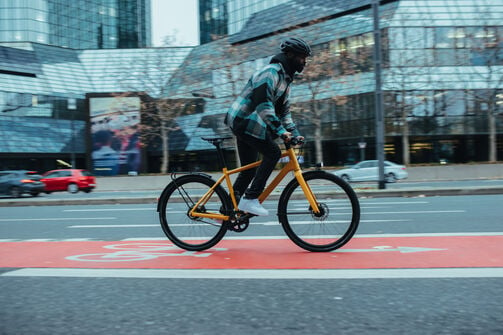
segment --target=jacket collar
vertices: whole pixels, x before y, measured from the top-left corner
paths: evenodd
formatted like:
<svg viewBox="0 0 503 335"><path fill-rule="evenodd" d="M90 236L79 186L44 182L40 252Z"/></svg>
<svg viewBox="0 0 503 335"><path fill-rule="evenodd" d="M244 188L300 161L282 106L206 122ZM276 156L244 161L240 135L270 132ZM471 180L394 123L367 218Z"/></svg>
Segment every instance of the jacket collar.
<svg viewBox="0 0 503 335"><path fill-rule="evenodd" d="M272 57L271 61L269 62L272 64L279 64L286 75L286 79L288 83L292 82L295 72L292 68L289 61L284 53L279 53Z"/></svg>

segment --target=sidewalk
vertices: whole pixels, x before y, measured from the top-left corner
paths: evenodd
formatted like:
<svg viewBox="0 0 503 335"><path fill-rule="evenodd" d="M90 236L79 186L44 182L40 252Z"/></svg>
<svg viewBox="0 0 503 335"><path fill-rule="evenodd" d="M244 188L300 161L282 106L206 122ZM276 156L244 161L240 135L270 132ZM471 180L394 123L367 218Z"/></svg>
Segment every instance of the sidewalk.
<svg viewBox="0 0 503 335"><path fill-rule="evenodd" d="M65 205L122 204L154 204L164 188L172 180L170 175L142 175L136 176L97 177L97 189L88 195L81 192L74 196L63 199L53 199L49 197L42 197L4 198L0 199L0 207ZM404 181L408 183L430 181L485 180L503 179L503 164L479 164L477 165L457 165L421 166L408 168L409 177ZM491 186L486 183L482 183L478 186L466 187L427 187L410 185L406 188L394 189L377 189L377 183L369 184L352 183L353 187L359 198L372 197L413 197L424 196L457 195L503 194L503 186ZM291 176L287 176L280 185L284 185L291 180ZM221 173L208 173L216 180ZM275 199L279 197L279 193L270 195L269 199ZM116 195L112 192L122 192L127 192ZM327 172L334 171L327 168ZM274 171L274 177L278 171ZM233 175L232 180L237 176Z"/></svg>
<svg viewBox="0 0 503 335"><path fill-rule="evenodd" d="M484 179L503 179L503 164L467 164L461 165L420 166L407 168L409 176L406 180L407 182L426 181L442 181ZM162 190L172 180L170 174L166 175L132 176L102 177L97 177L97 187L96 191L120 191L143 190ZM222 174L214 172L215 173L207 173L216 179ZM286 183L291 178L285 178L282 183ZM271 176L275 176L278 170L275 170ZM335 170L327 169L328 173ZM234 179L236 175L230 177Z"/></svg>

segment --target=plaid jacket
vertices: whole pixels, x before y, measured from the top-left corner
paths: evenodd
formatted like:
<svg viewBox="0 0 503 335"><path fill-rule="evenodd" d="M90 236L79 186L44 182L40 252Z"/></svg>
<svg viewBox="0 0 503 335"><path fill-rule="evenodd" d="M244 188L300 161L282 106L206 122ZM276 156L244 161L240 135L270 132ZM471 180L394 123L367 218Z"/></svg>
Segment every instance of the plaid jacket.
<svg viewBox="0 0 503 335"><path fill-rule="evenodd" d="M238 97L232 105L226 116L225 122L232 130L235 134L245 133L259 139L265 139L267 130L271 133L274 139L287 131L291 131L295 137L299 135L295 125L291 117L289 100L290 84L293 80L285 71L280 62L268 65L253 74Z"/></svg>

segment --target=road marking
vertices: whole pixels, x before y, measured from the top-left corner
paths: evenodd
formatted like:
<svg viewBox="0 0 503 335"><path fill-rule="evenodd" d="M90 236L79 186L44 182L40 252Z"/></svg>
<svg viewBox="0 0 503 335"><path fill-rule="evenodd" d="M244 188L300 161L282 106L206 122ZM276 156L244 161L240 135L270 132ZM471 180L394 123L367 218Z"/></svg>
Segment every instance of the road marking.
<svg viewBox="0 0 503 335"><path fill-rule="evenodd" d="M15 219L0 219L0 222L14 222L35 221L59 221L78 220L115 220L118 218L116 217L91 217L87 218L83 217L69 217L67 218L35 218Z"/></svg>
<svg viewBox="0 0 503 335"><path fill-rule="evenodd" d="M156 211L156 207L152 207L150 208L116 208L92 209L66 209L62 211L65 212L95 212L114 211L121 211L119 212L126 211Z"/></svg>
<svg viewBox="0 0 503 335"><path fill-rule="evenodd" d="M386 214L425 214L444 213L464 213L467 211L465 210L438 210L436 211L404 211L384 212L364 212L365 215Z"/></svg>
<svg viewBox="0 0 503 335"><path fill-rule="evenodd" d="M353 239L364 238L373 238L380 237L384 238L389 237L442 237L455 236L453 237L462 236L503 236L503 232L459 232L457 233L406 233L402 234L398 233L394 234L357 234L353 236ZM289 238L284 235L278 236L247 236L237 235L239 236L226 235L223 240L248 240L287 239ZM50 238L44 239L48 242L68 242L91 241L104 241L106 240L91 238L69 238L65 239ZM168 239L162 235L157 237L138 237L121 239L120 241L165 241ZM0 243L17 242L29 242L41 239L0 239Z"/></svg>
<svg viewBox="0 0 503 335"><path fill-rule="evenodd" d="M427 278L503 278L503 268L450 268L420 269L347 269L284 270L249 270L245 269L233 270L228 269L220 270L211 270L193 269L189 270L177 269L89 269L55 268L26 268L2 273L2 277L75 277L128 278L160 278L209 279L386 279Z"/></svg>
<svg viewBox="0 0 503 335"><path fill-rule="evenodd" d="M158 224L118 224L116 225L76 225L66 227L68 228L130 228L149 227L160 227L160 225Z"/></svg>
<svg viewBox="0 0 503 335"><path fill-rule="evenodd" d="M160 238L156 241L137 241L133 242L107 241L82 241L62 242L37 240L33 241L0 243L0 268L95 268L122 269L126 268L149 269L235 269L250 270L279 269L288 270L297 269L308 270L329 269L333 270L362 269L427 269L464 268L503 268L503 234L496 236L480 236L394 237L354 238L345 246L332 252L320 253L311 253L303 250L284 237L280 239L227 239L219 243L217 247L208 249L203 252L187 252L174 246L169 240ZM323 243L325 237L315 240L313 236L312 243ZM175 255L180 257L163 257Z"/></svg>
<svg viewBox="0 0 503 335"><path fill-rule="evenodd" d="M96 212L117 211L121 212L124 211L154 211L158 210L154 207L149 207L147 208L103 208L81 209L66 209L61 211L66 212ZM408 202L408 201L380 202L373 202L361 201L362 204L369 205L387 205L410 204L428 204L428 201L412 201ZM361 207L364 208L374 208L372 207ZM271 206L267 206L271 208L276 208ZM333 202L337 200L335 200L327 202ZM349 208L348 206L344 208ZM300 206L301 204L296 205Z"/></svg>
<svg viewBox="0 0 503 335"><path fill-rule="evenodd" d="M368 249L340 249L334 252L350 253L357 252L362 252L366 253L371 252L392 252L409 253L420 252L433 251L448 250L446 249L435 248L415 247L403 247L399 246L395 248L388 246L375 246L375 247Z"/></svg>
<svg viewBox="0 0 503 335"><path fill-rule="evenodd" d="M91 238L71 238L63 239L48 238L44 239L0 239L0 243L15 242L32 242L36 241L41 242L79 242L100 241L104 241L99 239ZM158 241L162 238L157 238Z"/></svg>
<svg viewBox="0 0 503 335"><path fill-rule="evenodd" d="M360 202L366 205L386 205L391 204L395 205L400 204L428 204L431 202L427 201L400 201L388 202L384 201L378 202L371 202L364 199L360 201Z"/></svg>
<svg viewBox="0 0 503 335"><path fill-rule="evenodd" d="M383 234L360 234L356 233L351 239L366 238L371 238L404 237L438 237L461 236L503 236L503 232L461 232L457 233L425 233ZM284 235L276 236L236 236L226 235L223 240L257 240L280 239L288 239L288 237ZM133 238L126 238L121 241L153 241L165 239L163 236L162 238L156 237L137 237ZM345 249L338 249L339 251Z"/></svg>
<svg viewBox="0 0 503 335"><path fill-rule="evenodd" d="M78 229L83 228L134 228L155 227L159 227L159 224L119 224L115 225L113 224L111 225L74 225L66 227ZM360 223L370 223L393 222L408 222L413 221L410 219L394 219L390 220L360 220ZM253 225L262 225L266 226L277 225L281 224L277 221L268 221L264 222L254 222ZM292 225L307 225L312 224L312 221L297 221L289 223ZM175 224L169 225L173 227L196 226L201 225L199 223L195 223L191 224ZM345 221L328 221L328 220L323 223L348 223Z"/></svg>
<svg viewBox="0 0 503 335"><path fill-rule="evenodd" d="M392 222L408 222L413 220L411 219L385 219L381 220L360 220L360 223L373 223ZM281 224L277 221L266 221L268 222L263 222L251 223L254 225L276 225ZM292 222L289 222L290 225L309 225L313 223L313 221L296 221ZM347 221L326 220L322 222L327 224L331 223L348 223L348 221Z"/></svg>

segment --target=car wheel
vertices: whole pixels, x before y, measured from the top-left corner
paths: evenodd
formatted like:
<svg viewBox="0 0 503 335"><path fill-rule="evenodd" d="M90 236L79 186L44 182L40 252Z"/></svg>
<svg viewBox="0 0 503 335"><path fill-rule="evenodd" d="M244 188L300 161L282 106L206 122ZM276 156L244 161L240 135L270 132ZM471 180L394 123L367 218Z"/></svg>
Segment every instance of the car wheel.
<svg viewBox="0 0 503 335"><path fill-rule="evenodd" d="M345 174L341 176L341 179L348 183L350 182L350 177L347 175Z"/></svg>
<svg viewBox="0 0 503 335"><path fill-rule="evenodd" d="M78 186L77 185L77 184L72 183L67 186L67 191L70 193L77 193L79 190Z"/></svg>
<svg viewBox="0 0 503 335"><path fill-rule="evenodd" d="M15 186L10 189L10 195L15 198L20 198L22 193L20 188Z"/></svg>
<svg viewBox="0 0 503 335"><path fill-rule="evenodd" d="M38 196L39 194L39 192L31 192L30 194L34 197Z"/></svg>
<svg viewBox="0 0 503 335"><path fill-rule="evenodd" d="M397 179L394 173L388 173L385 177L385 181L388 183L393 183L397 181Z"/></svg>

